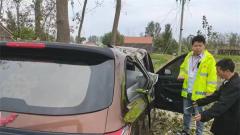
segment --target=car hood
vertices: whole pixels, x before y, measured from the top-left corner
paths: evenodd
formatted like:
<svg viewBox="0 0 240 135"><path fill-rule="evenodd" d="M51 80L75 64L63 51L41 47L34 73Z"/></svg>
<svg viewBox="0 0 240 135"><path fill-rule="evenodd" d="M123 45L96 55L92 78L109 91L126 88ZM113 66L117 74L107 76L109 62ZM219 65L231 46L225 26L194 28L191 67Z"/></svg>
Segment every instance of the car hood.
<svg viewBox="0 0 240 135"><path fill-rule="evenodd" d="M14 128L23 130L40 131L46 132L75 133L104 133L105 129L107 113L108 109L104 109L104 110L96 112L85 114L78 115L64 116L44 116L25 114L17 114L16 118L5 125L6 128ZM9 114L5 114L5 118L6 118L11 115Z"/></svg>

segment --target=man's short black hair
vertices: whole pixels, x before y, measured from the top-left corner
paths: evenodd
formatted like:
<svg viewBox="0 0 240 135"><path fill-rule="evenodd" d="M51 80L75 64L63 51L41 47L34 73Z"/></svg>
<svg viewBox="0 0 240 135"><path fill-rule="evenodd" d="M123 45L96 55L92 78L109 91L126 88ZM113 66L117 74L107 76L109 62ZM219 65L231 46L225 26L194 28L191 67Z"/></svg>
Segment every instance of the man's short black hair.
<svg viewBox="0 0 240 135"><path fill-rule="evenodd" d="M201 35L196 35L198 36L194 36L192 39L192 44L193 46L194 42L202 42L205 46L206 40L205 42L205 37Z"/></svg>
<svg viewBox="0 0 240 135"><path fill-rule="evenodd" d="M233 63L232 59L228 58L225 58L217 62L216 66L219 67L220 67L220 69L224 71L229 70L232 72L234 72L235 66L234 61Z"/></svg>

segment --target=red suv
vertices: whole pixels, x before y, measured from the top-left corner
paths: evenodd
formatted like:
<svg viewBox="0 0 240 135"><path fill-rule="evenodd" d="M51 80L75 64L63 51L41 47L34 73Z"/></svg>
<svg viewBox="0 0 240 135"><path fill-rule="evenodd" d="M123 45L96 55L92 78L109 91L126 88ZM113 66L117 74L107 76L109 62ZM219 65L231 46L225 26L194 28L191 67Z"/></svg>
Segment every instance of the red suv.
<svg viewBox="0 0 240 135"><path fill-rule="evenodd" d="M148 53L142 49L114 47L113 48L89 46L72 44L54 43L16 42L0 42L0 135L61 135L65 134L76 135L145 135L149 134L150 114L152 107L175 111L182 112L181 108L182 101L180 97L180 91L182 83L176 79L179 71L179 66L183 60L184 56L178 58L166 65L155 74L153 70L153 65Z"/></svg>

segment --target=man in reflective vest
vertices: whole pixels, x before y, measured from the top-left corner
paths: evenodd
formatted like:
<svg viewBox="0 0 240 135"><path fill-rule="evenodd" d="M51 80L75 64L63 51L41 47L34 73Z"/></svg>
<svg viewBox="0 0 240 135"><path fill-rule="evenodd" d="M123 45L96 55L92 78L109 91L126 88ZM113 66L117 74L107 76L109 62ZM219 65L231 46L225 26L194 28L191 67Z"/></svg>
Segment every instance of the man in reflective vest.
<svg viewBox="0 0 240 135"><path fill-rule="evenodd" d="M190 131L191 120L192 116L191 115L198 112L202 112L202 107L192 108L188 106L192 106L192 103L197 100L206 97L207 95L211 95L216 89L217 83L216 64L214 57L206 50L205 49L205 39L202 35L198 35L192 38L192 51L188 53L180 67L180 72L178 78L179 79L184 79L182 92L181 94L183 97L183 113L184 111L183 120L183 130L181 134L184 135L188 135ZM203 128L204 124L200 121L196 121L196 135L202 135Z"/></svg>

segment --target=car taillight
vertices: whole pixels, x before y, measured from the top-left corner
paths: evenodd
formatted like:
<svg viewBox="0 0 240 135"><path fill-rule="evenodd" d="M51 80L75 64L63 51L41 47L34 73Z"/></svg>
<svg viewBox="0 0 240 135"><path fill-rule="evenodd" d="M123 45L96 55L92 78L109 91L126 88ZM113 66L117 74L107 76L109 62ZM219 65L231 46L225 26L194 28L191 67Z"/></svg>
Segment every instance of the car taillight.
<svg viewBox="0 0 240 135"><path fill-rule="evenodd" d="M109 133L103 134L106 135L130 135L131 130L130 130L129 126L126 126L116 131Z"/></svg>
<svg viewBox="0 0 240 135"><path fill-rule="evenodd" d="M10 47L19 48L45 48L45 44L44 43L40 43L28 42L8 42L7 41L6 46Z"/></svg>
<svg viewBox="0 0 240 135"><path fill-rule="evenodd" d="M5 125L14 121L18 115L14 113L10 113L8 116L4 117L2 116L2 112L0 112L0 126L1 126Z"/></svg>

